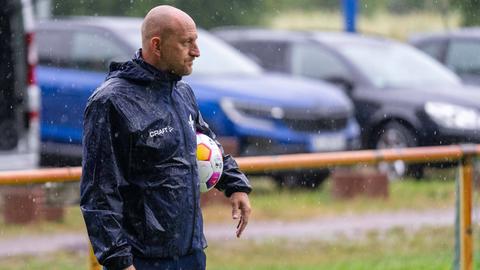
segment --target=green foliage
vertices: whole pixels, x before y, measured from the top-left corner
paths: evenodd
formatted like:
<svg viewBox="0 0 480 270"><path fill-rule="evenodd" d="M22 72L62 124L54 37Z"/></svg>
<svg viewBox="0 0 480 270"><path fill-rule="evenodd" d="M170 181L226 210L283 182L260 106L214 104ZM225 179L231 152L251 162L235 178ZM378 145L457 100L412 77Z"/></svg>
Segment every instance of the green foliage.
<svg viewBox="0 0 480 270"><path fill-rule="evenodd" d="M362 15L371 16L376 13L380 10L384 10L386 6L386 1L384 0L361 0L358 6L359 11Z"/></svg>
<svg viewBox="0 0 480 270"><path fill-rule="evenodd" d="M262 21L266 6L266 2L262 0L223 1L221 0L216 1L208 0L175 0L175 6L187 12L196 21L198 25L204 28L209 28L222 25L252 25L260 23Z"/></svg>
<svg viewBox="0 0 480 270"><path fill-rule="evenodd" d="M52 13L56 16L84 15L101 16L117 16L125 14L130 7L128 0L106 1L82 0L78 1L72 0L53 0L52 2L53 8Z"/></svg>
<svg viewBox="0 0 480 270"><path fill-rule="evenodd" d="M294 10L303 11L319 10L324 11L340 11L342 7L339 0L248 0L235 0L231 1L219 0L165 0L161 1L149 0L111 0L107 1L85 0L52 0L53 14L57 16L80 15L103 16L132 16L143 17L153 6L164 4L173 5L189 13L201 27L208 28L224 25L263 25L273 15ZM440 12L446 14L448 9L456 9L461 12L463 19L463 26L480 25L480 16L478 12L480 8L480 0L405 0L401 1L395 0L357 0L360 14L368 16L372 16L386 10L392 14L403 14L418 11Z"/></svg>
<svg viewBox="0 0 480 270"><path fill-rule="evenodd" d="M266 10L266 1L260 0L227 1L219 0L169 0L165 1L143 0L134 1L130 0L102 1L88 0L53 0L53 14L57 16L83 15L98 16L134 16L143 17L152 7L163 4L167 4L175 6L183 10L192 16L199 26L206 28L222 25L250 25L260 23Z"/></svg>
<svg viewBox="0 0 480 270"><path fill-rule="evenodd" d="M421 10L425 8L425 0L405 0L401 1L395 0L390 0L388 1L387 2L387 8L391 13L398 14L402 14L413 11Z"/></svg>
<svg viewBox="0 0 480 270"><path fill-rule="evenodd" d="M479 15L480 7L480 0L451 0L451 7L459 9L462 15L462 25L465 26L471 26L480 25L480 13Z"/></svg>

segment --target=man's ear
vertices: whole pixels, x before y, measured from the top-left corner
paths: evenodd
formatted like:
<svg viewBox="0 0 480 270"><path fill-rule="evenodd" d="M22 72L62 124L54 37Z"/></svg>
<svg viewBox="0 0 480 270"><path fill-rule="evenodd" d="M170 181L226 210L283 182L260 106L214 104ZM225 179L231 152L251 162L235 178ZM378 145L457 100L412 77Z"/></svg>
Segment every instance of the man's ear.
<svg viewBox="0 0 480 270"><path fill-rule="evenodd" d="M161 54L161 41L159 37L153 37L152 39L151 37L150 43L152 51L155 55L160 56Z"/></svg>

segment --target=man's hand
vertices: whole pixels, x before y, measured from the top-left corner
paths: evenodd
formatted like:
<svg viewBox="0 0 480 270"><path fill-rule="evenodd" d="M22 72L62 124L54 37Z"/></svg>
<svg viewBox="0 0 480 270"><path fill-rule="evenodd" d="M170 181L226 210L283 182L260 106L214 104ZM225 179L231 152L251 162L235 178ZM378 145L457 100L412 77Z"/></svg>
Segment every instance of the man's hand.
<svg viewBox="0 0 480 270"><path fill-rule="evenodd" d="M235 192L230 196L230 200L232 207L232 218L235 220L239 219L239 222L237 226L236 236L239 238L247 225L248 224L249 216L251 212L251 208L248 196L248 194L243 192Z"/></svg>
<svg viewBox="0 0 480 270"><path fill-rule="evenodd" d="M123 270L136 270L136 268L132 265L128 267Z"/></svg>

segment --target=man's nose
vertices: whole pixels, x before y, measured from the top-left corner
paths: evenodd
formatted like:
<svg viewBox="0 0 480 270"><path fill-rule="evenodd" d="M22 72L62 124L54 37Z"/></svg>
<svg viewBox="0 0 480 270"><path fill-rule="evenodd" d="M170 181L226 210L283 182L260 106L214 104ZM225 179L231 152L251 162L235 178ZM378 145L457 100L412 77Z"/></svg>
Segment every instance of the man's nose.
<svg viewBox="0 0 480 270"><path fill-rule="evenodd" d="M190 55L194 57L200 57L200 51L198 45L195 43L194 42L192 49L190 51Z"/></svg>

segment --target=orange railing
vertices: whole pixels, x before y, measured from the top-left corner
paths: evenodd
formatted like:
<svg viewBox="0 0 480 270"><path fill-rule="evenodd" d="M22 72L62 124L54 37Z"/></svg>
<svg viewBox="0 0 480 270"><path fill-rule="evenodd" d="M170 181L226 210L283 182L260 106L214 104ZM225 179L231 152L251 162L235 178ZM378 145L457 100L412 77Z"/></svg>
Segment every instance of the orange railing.
<svg viewBox="0 0 480 270"><path fill-rule="evenodd" d="M379 162L389 162L397 160L403 160L407 162L458 162L460 171L460 190L460 270L471 270L473 266L472 212L473 161L474 157L480 154L480 145L453 145L449 146L423 147L398 149L370 150L324 153L250 157L241 157L235 158L243 172L254 173L279 170L296 169L316 168L362 164L375 164ZM78 181L81 175L81 167L67 168L43 169L28 171L11 171L0 172L0 184L23 184L53 182ZM101 270L94 256L90 254L91 269Z"/></svg>

